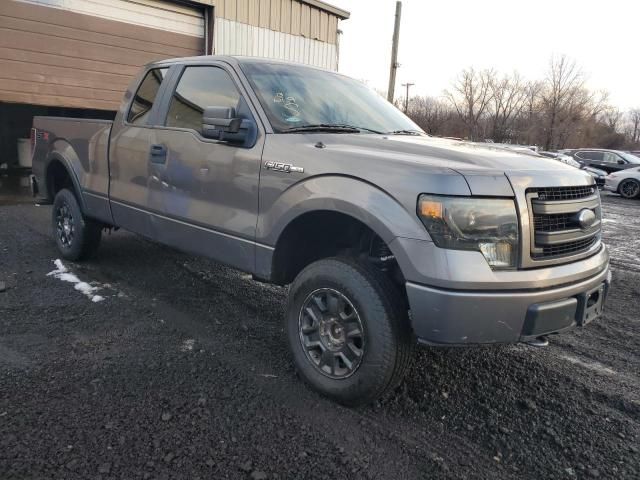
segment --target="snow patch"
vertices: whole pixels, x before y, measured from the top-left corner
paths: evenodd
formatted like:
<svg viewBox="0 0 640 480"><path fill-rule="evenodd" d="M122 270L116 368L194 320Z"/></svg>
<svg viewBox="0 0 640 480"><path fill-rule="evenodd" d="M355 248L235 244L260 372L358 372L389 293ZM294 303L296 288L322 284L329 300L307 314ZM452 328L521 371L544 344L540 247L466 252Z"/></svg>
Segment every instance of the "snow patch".
<svg viewBox="0 0 640 480"><path fill-rule="evenodd" d="M195 340L193 339L186 339L182 344L180 348L181 351L186 352L193 351Z"/></svg>
<svg viewBox="0 0 640 480"><path fill-rule="evenodd" d="M562 355L559 357L573 364L601 373L609 375L614 375L617 373L610 368L603 365L597 362L586 362L578 358L572 356L566 355Z"/></svg>
<svg viewBox="0 0 640 480"><path fill-rule="evenodd" d="M89 284L89 283L81 281L75 274L69 272L68 268L64 265L60 259L57 259L53 262L56 267L56 269L48 273L47 276L51 276L65 282L71 283L74 285L74 289L82 293L89 298L92 302L97 303L103 301L105 298L99 295L94 294L94 292L98 291L101 287Z"/></svg>

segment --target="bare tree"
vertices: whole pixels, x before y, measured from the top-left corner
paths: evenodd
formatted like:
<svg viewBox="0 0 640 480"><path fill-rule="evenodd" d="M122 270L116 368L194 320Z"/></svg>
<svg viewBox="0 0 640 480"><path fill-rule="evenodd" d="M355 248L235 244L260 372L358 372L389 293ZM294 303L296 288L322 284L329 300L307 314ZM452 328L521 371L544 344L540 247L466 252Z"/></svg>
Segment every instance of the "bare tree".
<svg viewBox="0 0 640 480"><path fill-rule="evenodd" d="M487 111L489 104L492 99L492 92L491 85L494 80L495 74L493 70L484 70L479 72L470 67L469 69L463 70L452 86L452 91L446 90L444 94L446 98L451 104L466 127L466 134L470 139L475 140L479 139L480 127L480 120Z"/></svg>
<svg viewBox="0 0 640 480"><path fill-rule="evenodd" d="M460 73L449 90L445 90L443 99L431 97L414 97L409 101L408 115L428 133L441 136L467 138L475 140L491 137L497 142L508 142L532 145L539 145L547 149L571 147L588 147L640 149L640 107L623 114L610 105L608 91L592 91L586 87L585 77L575 63L565 57L552 57L547 75L544 80L524 80L516 71L510 75L499 75L492 70L477 71L469 67Z"/></svg>
<svg viewBox="0 0 640 480"><path fill-rule="evenodd" d="M415 122L424 130L428 133L434 135L440 135L447 134L445 127L450 118L452 113L449 107L442 100L432 97L411 97L407 114Z"/></svg>
<svg viewBox="0 0 640 480"><path fill-rule="evenodd" d="M542 99L545 116L546 135L544 141L545 150L549 150L556 147L558 143L558 133L559 125L567 120L572 114L572 109L579 94L584 91L584 76L575 63L564 56L552 57L542 93Z"/></svg>
<svg viewBox="0 0 640 480"><path fill-rule="evenodd" d="M493 77L490 83L491 95L490 110L492 139L496 142L504 142L507 138L511 139L514 135L514 119L519 116L527 104L528 92L525 83L516 71L511 76Z"/></svg>
<svg viewBox="0 0 640 480"><path fill-rule="evenodd" d="M630 126L630 141L635 144L640 143L640 108L636 108L631 110L628 114Z"/></svg>
<svg viewBox="0 0 640 480"><path fill-rule="evenodd" d="M609 107L602 112L602 119L605 124L613 131L617 131L620 125L622 118L622 112L618 108L614 107Z"/></svg>

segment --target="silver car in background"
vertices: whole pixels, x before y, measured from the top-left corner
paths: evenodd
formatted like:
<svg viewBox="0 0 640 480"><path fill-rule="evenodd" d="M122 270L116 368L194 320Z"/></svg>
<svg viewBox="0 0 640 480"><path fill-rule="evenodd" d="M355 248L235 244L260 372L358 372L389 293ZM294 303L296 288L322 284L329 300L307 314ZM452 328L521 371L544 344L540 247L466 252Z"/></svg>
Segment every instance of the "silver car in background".
<svg viewBox="0 0 640 480"><path fill-rule="evenodd" d="M569 155L557 152L539 151L538 153L544 157L551 158L557 160L574 167L579 168L581 167L581 164L574 159Z"/></svg>
<svg viewBox="0 0 640 480"><path fill-rule="evenodd" d="M637 198L640 194L640 167L637 167L613 172L606 177L605 182L605 189L619 194L625 198Z"/></svg>

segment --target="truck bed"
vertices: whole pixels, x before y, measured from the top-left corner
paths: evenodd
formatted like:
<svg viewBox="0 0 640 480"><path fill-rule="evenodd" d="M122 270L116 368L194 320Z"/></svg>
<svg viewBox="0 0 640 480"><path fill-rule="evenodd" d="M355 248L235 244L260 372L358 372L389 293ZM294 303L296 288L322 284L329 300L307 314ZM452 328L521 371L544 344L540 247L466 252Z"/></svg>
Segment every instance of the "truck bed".
<svg viewBox="0 0 640 480"><path fill-rule="evenodd" d="M64 164L69 172L73 172L77 186L82 193L107 198L109 182L108 145L112 121L105 120L42 116L34 117L32 135L34 141L33 162L33 172L40 196L51 202L52 196L49 191L52 179L50 165L54 162L60 162Z"/></svg>

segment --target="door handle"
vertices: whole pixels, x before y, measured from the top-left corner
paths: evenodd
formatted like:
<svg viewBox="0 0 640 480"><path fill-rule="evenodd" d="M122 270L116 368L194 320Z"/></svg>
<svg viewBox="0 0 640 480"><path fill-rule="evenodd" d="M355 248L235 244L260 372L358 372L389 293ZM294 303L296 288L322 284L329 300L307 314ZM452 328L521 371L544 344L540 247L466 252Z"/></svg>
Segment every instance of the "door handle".
<svg viewBox="0 0 640 480"><path fill-rule="evenodd" d="M167 149L165 145L155 144L150 147L149 158L150 162L156 164L165 164L167 157Z"/></svg>

